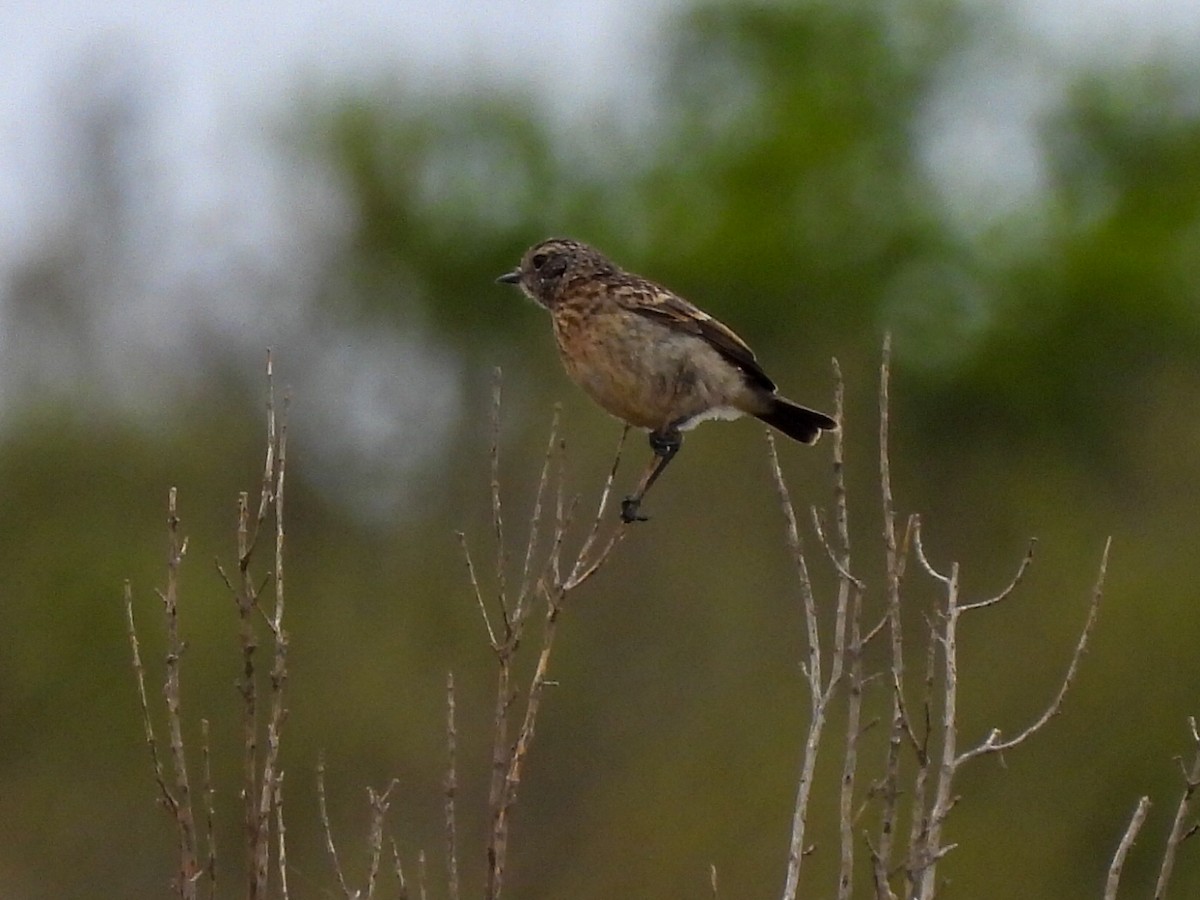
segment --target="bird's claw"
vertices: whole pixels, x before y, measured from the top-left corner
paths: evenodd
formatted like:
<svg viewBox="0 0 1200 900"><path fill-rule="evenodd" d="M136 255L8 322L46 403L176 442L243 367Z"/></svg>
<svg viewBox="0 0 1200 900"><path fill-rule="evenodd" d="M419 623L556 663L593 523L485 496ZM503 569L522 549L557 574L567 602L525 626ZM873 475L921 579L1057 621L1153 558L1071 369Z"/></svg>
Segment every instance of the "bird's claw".
<svg viewBox="0 0 1200 900"><path fill-rule="evenodd" d="M648 517L639 514L640 498L628 497L623 500L621 504L621 511L620 516L623 523L629 524L635 522L641 522L648 521Z"/></svg>

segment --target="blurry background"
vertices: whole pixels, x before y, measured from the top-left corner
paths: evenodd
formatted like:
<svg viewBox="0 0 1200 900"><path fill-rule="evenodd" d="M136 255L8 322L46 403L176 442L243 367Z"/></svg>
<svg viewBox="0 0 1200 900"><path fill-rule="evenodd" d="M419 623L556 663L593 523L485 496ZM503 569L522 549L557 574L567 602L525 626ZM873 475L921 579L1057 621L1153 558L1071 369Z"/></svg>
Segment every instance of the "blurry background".
<svg viewBox="0 0 1200 900"><path fill-rule="evenodd" d="M481 874L492 666L452 533L463 528L486 558L488 390L492 367L505 368L504 475L514 531L530 498L553 402L563 400L572 486L593 499L619 430L564 379L541 311L492 281L538 238L562 233L594 242L628 267L668 284L736 327L790 397L829 409L834 354L846 372L853 527L863 577L880 586L874 397L881 335L895 334L894 470L900 511L922 511L934 561L961 560L969 593L994 593L1010 576L1031 534L1042 539L1034 571L1016 599L965 624L963 742L1024 725L1052 695L1081 622L1105 535L1115 535L1110 582L1094 644L1062 716L1026 750L972 768L947 831L949 897L1093 898L1138 795L1157 800L1125 875L1132 892L1148 892L1180 786L1173 755L1189 753L1185 716L1198 712L1200 416L1200 8L1191 0L901 0L745 4L701 2L500 3L211 3L7 3L0 7L0 814L0 894L8 898L164 896L174 854L142 739L119 598L127 576L156 667L167 487L177 485L190 551L184 574L186 712L212 718L227 889L237 864L237 665L233 607L210 562L232 560L235 499L261 472L265 347L291 394L289 560L292 681L285 756L294 897L322 896L335 883L318 840L313 770L319 748L327 753L331 812L347 847L366 832L365 786L400 778L391 819L409 864L422 847L441 870L442 685L449 669L459 677L465 878ZM570 609L515 824L512 897L700 897L714 862L726 897L773 896L782 881L804 709L798 598L758 426L742 423L699 430L647 504L652 516ZM829 446L781 448L798 504L828 503ZM824 890L834 837L820 829L809 890ZM1184 853L1177 895L1200 891L1200 862ZM647 453L639 437L627 460L623 487Z"/></svg>

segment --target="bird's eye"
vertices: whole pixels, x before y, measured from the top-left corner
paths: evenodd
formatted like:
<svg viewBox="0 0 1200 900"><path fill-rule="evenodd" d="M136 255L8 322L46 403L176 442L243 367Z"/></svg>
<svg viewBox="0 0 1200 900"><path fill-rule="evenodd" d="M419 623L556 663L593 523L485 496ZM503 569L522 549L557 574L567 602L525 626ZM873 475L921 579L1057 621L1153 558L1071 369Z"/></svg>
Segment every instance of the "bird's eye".
<svg viewBox="0 0 1200 900"><path fill-rule="evenodd" d="M540 270L547 260L547 255L544 253L538 253L533 256L531 261L532 265L535 270Z"/></svg>

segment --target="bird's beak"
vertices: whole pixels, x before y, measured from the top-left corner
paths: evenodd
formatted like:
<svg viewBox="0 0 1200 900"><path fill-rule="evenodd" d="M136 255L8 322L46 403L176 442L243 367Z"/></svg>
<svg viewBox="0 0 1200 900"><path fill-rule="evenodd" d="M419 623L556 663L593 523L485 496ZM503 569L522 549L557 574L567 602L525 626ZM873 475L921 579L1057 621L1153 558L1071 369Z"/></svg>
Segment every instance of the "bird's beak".
<svg viewBox="0 0 1200 900"><path fill-rule="evenodd" d="M514 270L500 276L496 279L496 283L515 284L519 284L521 277L521 273L519 269L514 269Z"/></svg>

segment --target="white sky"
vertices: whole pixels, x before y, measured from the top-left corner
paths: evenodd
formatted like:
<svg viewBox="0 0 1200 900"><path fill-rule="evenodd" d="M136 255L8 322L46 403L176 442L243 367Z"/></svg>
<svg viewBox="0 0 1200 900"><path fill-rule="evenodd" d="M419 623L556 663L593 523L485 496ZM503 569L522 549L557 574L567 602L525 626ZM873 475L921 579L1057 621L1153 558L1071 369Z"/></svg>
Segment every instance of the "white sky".
<svg viewBox="0 0 1200 900"><path fill-rule="evenodd" d="M239 139L248 118L282 109L298 88L390 77L431 90L470 83L529 86L560 114L617 102L644 91L656 57L657 31L666 15L684 5L685 0L399 0L350 0L337 4L307 0L124 0L8 0L0 4L0 264L40 236L39 224L62 198L52 116L65 85L89 60L103 54L133 54L138 66L147 67L162 103L158 138L181 171L197 171L192 151ZM1199 0L1004 0L1016 19L1052 58L1073 63L1143 59L1162 54L1189 54L1200 44ZM972 156L984 196L993 196L996 179L1004 177L971 149L1018 125L1047 101L1039 72L1016 73L992 62L998 81L955 87L953 104L993 113L974 116L953 134L936 137L935 166L953 168L957 156ZM1016 148L1008 155L1019 179L1028 155ZM960 172L950 174L970 190L974 176ZM995 7L995 0L976 0L982 8Z"/></svg>

